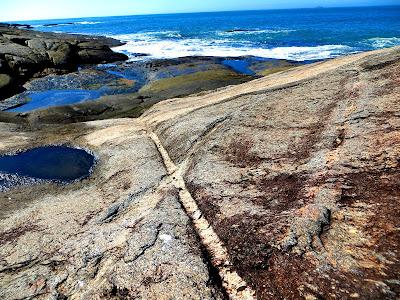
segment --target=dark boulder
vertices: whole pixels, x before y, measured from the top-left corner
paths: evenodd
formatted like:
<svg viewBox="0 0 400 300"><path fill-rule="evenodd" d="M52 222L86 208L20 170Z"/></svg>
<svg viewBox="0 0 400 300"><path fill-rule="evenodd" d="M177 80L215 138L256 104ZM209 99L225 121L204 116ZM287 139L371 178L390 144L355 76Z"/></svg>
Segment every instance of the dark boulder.
<svg viewBox="0 0 400 300"><path fill-rule="evenodd" d="M10 76L6 74L0 74L0 89L1 91L4 87L5 88L11 84L12 80Z"/></svg>
<svg viewBox="0 0 400 300"><path fill-rule="evenodd" d="M113 52L110 47L121 45L119 41L108 38L98 37L91 37L79 35L75 35L48 33L20 29L14 24L0 24L0 72L13 79L9 84L16 85L13 89L17 91L17 86L21 86L28 80L33 77L41 76L49 73L52 69L55 74L68 72L76 70L80 64L89 64L108 63L128 59L126 55ZM6 92L0 95L0 100L6 98Z"/></svg>
<svg viewBox="0 0 400 300"><path fill-rule="evenodd" d="M68 25L72 25L75 23L71 22L66 22L68 23L55 23L45 24L42 26L47 27L61 26Z"/></svg>
<svg viewBox="0 0 400 300"><path fill-rule="evenodd" d="M27 24L20 24L16 23L12 24L4 23L0 23L0 27L18 28L27 29L32 29L33 27L31 25Z"/></svg>
<svg viewBox="0 0 400 300"><path fill-rule="evenodd" d="M108 51L99 50L95 49L83 49L78 52L79 60L81 63L86 64L95 64L111 62L126 60L127 56L125 54Z"/></svg>
<svg viewBox="0 0 400 300"><path fill-rule="evenodd" d="M10 96L12 95L15 90L13 86L13 80L9 75L5 74L0 74L0 95L5 97Z"/></svg>
<svg viewBox="0 0 400 300"><path fill-rule="evenodd" d="M69 66L74 62L74 58L73 47L68 43L62 43L55 49L57 50L50 50L46 52L49 57L54 65L54 66L59 67L65 67Z"/></svg>

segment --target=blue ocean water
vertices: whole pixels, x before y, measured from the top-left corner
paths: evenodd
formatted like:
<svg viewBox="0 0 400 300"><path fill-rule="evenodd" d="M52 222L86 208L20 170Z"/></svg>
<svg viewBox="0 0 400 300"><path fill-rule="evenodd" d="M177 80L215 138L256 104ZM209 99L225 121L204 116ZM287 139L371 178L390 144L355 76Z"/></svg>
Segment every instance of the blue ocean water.
<svg viewBox="0 0 400 300"><path fill-rule="evenodd" d="M197 55L212 56L234 56L251 55L260 57L290 59L299 61L330 58L345 54L400 45L400 6L385 7L294 9L288 10L244 11L207 13L129 16L36 21L28 22L38 30L111 36L127 42L127 44L115 50L130 54L132 59L148 59L135 54L146 54L154 58L168 58Z"/></svg>

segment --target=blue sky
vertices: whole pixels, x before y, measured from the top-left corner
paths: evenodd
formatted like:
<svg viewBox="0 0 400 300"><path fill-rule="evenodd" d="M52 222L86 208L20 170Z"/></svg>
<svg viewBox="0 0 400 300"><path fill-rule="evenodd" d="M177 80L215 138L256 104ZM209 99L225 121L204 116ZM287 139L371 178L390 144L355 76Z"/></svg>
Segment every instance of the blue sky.
<svg viewBox="0 0 400 300"><path fill-rule="evenodd" d="M320 6L328 7L335 6L360 6L383 5L400 5L400 0L246 0L141 0L33 0L0 0L0 21L31 20L99 16L109 16L143 14L193 12L214 11L237 10L267 9L290 8L315 7Z"/></svg>

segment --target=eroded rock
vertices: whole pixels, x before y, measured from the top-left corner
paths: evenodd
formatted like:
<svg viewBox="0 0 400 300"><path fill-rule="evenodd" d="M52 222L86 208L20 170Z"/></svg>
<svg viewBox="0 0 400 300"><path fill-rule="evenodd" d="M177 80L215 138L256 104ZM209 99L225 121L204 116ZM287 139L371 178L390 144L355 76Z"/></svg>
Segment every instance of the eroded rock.
<svg viewBox="0 0 400 300"><path fill-rule="evenodd" d="M237 291L227 291L231 297L245 290L255 293L254 299L397 299L400 294L398 275L400 271L399 236L399 148L400 47L350 56L297 68L242 84L183 98L167 100L156 104L136 120L118 119L52 127L36 122L21 125L0 123L0 151L5 152L37 145L68 142L91 150L99 156L99 163L92 177L69 186L41 185L20 187L0 195L1 214L0 229L0 298L11 299L28 297L95 299L141 298L148 299L218 299L224 296L207 263L211 261L217 268L234 270ZM225 259L221 262L210 243L221 242L219 249ZM183 198L191 219L205 221L201 223L192 222L182 208ZM208 252L205 256L194 226ZM207 239L207 232L216 233L217 237ZM232 278L220 278L225 286Z"/></svg>
<svg viewBox="0 0 400 300"><path fill-rule="evenodd" d="M399 241L399 178L399 114L400 86L398 80L400 73L400 49L396 48L371 54L363 54L352 61L344 58L331 62L337 66L330 70L330 62L319 65L326 71L317 72L318 64L285 73L295 79L289 85L285 75L267 77L262 80L252 82L254 89L244 96L247 84L242 85L241 94L236 87L200 97L159 104L145 114L145 118L153 127L172 159L185 170L185 180L189 190L203 213L227 248L237 273L256 291L256 299L396 299L400 292L397 278L400 271Z"/></svg>
<svg viewBox="0 0 400 300"><path fill-rule="evenodd" d="M40 75L45 70L56 69L55 74L61 70L70 71L76 70L79 64L87 64L108 63L127 59L126 55L119 53L115 53L109 48L120 44L118 41L106 38L92 37L88 37L77 35L73 35L49 33L44 33L21 29L4 25L0 25L0 55L1 69L14 79L14 85L20 86L29 79L36 75ZM10 94L11 90L8 93L0 96L3 99ZM14 86L13 91L18 90Z"/></svg>
<svg viewBox="0 0 400 300"><path fill-rule="evenodd" d="M67 186L39 185L20 187L1 194L0 249L0 280L1 284L0 295L1 299L33 298L56 298L103 299L133 298L150 299L221 299L222 295L210 274L202 249L189 220L178 201L178 191L163 181L166 173L163 163L154 144L138 122L126 120L100 122L59 129L47 129L33 133L19 133L20 147L62 140L92 149L98 157L98 164L93 175L84 181ZM3 138L0 147L4 152L14 137ZM6 126L2 125L2 132L15 129Z"/></svg>

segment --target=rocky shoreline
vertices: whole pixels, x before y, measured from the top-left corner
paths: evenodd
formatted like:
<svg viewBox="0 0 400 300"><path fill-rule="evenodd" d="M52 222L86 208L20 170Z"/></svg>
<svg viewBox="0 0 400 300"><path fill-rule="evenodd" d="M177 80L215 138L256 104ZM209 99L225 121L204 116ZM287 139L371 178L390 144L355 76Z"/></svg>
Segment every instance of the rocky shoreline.
<svg viewBox="0 0 400 300"><path fill-rule="evenodd" d="M88 64L108 63L127 59L126 55L114 52L109 48L123 44L119 41L108 38L98 37L91 37L76 35L47 33L17 28L21 26L13 26L6 24L0 24L0 100L4 99L14 94L23 90L22 85L30 79L52 74L63 74L77 70L78 66Z"/></svg>
<svg viewBox="0 0 400 300"><path fill-rule="evenodd" d="M0 97L0 121L37 124L42 123L69 123L120 117L137 117L154 104L162 100L190 95L231 85L238 84L277 72L281 72L302 64L291 61L250 57L187 57L172 59L148 59L140 61L124 61L127 57L123 54L113 52L110 47L119 46L120 42L109 38L49 33L45 33L2 25L0 29L0 78L3 82ZM14 108L24 105L40 97L40 93L55 98L57 93L61 93L73 103L57 99L58 106L38 107L33 111L14 112ZM94 101L79 101L79 99L89 99ZM77 100L72 98L78 93Z"/></svg>
<svg viewBox="0 0 400 300"><path fill-rule="evenodd" d="M89 151L96 157L96 164L90 177L66 185L48 181L17 185L0 193L0 298L8 300L21 299L246 299L307 299L397 299L400 295L400 210L400 113L400 46L299 66L283 61L252 62L252 58L230 58L234 63L215 58L191 58L153 61L143 65L130 62L86 67L81 70L60 67L62 75L51 75L29 81L24 87L31 93L64 88L97 91L106 87L108 93L93 101L24 112L0 112L0 154L15 153L22 150L51 145L64 145ZM234 68L243 68L243 60L254 75L239 73ZM7 43L26 44L8 36ZM102 48L105 57L114 57L107 48Z"/></svg>

